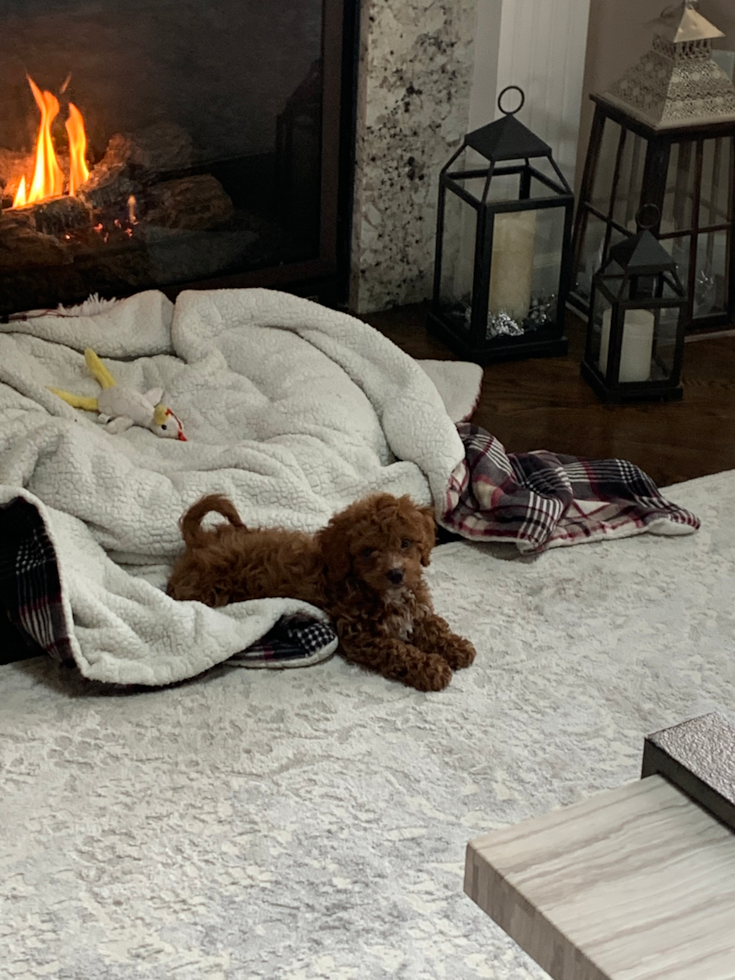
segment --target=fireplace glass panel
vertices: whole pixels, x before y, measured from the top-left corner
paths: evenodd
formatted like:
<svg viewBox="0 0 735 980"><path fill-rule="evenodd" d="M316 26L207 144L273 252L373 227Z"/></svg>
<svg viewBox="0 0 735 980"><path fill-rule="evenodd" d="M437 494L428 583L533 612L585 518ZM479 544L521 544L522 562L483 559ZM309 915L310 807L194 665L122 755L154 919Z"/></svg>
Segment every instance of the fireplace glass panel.
<svg viewBox="0 0 735 980"><path fill-rule="evenodd" d="M206 0L3 0L0 16L4 55L0 63L0 179L3 209L0 218L0 313L79 301L93 292L113 296L147 288L183 285L319 259L322 205L323 54L324 0ZM72 175L80 155L71 106L77 107L86 139L87 180ZM39 171L57 176L31 198ZM39 162L39 143L54 160ZM49 118L45 139L40 98Z"/></svg>

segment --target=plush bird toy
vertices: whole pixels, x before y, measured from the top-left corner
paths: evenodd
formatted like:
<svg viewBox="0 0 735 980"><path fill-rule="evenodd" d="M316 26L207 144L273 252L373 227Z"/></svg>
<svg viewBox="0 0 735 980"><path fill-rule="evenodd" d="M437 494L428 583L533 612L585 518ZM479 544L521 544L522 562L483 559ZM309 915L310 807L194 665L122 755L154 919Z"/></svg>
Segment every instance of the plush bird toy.
<svg viewBox="0 0 735 980"><path fill-rule="evenodd" d="M73 407L98 412L100 421L113 433L123 432L135 424L149 429L161 438L170 438L186 441L181 422L173 412L162 403L163 389L155 387L144 394L117 385L111 374L91 348L86 348L85 361L91 373L103 389L97 398L78 396L57 388L49 389Z"/></svg>

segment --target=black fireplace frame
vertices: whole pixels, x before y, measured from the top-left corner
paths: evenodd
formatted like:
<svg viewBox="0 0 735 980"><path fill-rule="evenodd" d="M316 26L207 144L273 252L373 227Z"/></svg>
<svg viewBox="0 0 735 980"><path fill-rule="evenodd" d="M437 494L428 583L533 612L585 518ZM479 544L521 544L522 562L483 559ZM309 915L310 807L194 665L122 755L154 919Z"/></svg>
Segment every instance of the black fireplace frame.
<svg viewBox="0 0 735 980"><path fill-rule="evenodd" d="M173 300L183 290L201 289L261 287L278 289L308 297L333 307L344 307L347 302L349 284L356 132L360 0L324 0L323 37L323 85L321 167L321 213L319 253L318 258L208 279L162 287L162 291Z"/></svg>

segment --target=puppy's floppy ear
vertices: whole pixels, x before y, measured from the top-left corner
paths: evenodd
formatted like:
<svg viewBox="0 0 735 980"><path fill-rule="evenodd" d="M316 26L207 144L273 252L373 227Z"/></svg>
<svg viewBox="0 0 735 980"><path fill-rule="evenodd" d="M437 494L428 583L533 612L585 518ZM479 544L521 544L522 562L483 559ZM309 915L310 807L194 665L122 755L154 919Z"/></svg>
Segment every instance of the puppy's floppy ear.
<svg viewBox="0 0 735 980"><path fill-rule="evenodd" d="M335 582L345 579L351 569L351 558L347 525L342 514L332 518L328 524L321 530L316 535L324 560L327 576L330 581Z"/></svg>
<svg viewBox="0 0 735 980"><path fill-rule="evenodd" d="M430 507L421 507L419 510L422 526L422 536L420 542L421 565L426 566L430 565L430 555L436 540L436 524L433 511Z"/></svg>

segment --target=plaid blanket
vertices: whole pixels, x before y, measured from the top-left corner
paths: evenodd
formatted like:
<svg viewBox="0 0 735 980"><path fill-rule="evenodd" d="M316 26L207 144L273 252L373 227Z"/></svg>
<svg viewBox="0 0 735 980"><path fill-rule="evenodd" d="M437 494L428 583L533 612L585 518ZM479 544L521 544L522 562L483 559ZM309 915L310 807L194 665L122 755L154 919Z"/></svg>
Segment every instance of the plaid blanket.
<svg viewBox="0 0 735 980"><path fill-rule="evenodd" d="M669 535L691 533L699 528L700 522L696 516L665 499L647 475L632 463L618 459L593 460L543 451L524 453L507 453L500 441L483 429L470 423L458 423L457 428L465 446L465 459L454 472L448 488L441 524L447 529L468 539L488 541L513 541L521 552L534 553L552 547L649 532Z"/></svg>
<svg viewBox="0 0 735 980"><path fill-rule="evenodd" d="M11 659L47 652L57 662L75 664L71 641L66 629L61 586L56 553L37 508L22 498L17 498L0 509L0 614L27 646L25 655L19 645ZM229 659L226 663L246 667L275 667L307 666L328 658L337 648L337 635L330 625L306 617L292 617L281 619L262 639Z"/></svg>

